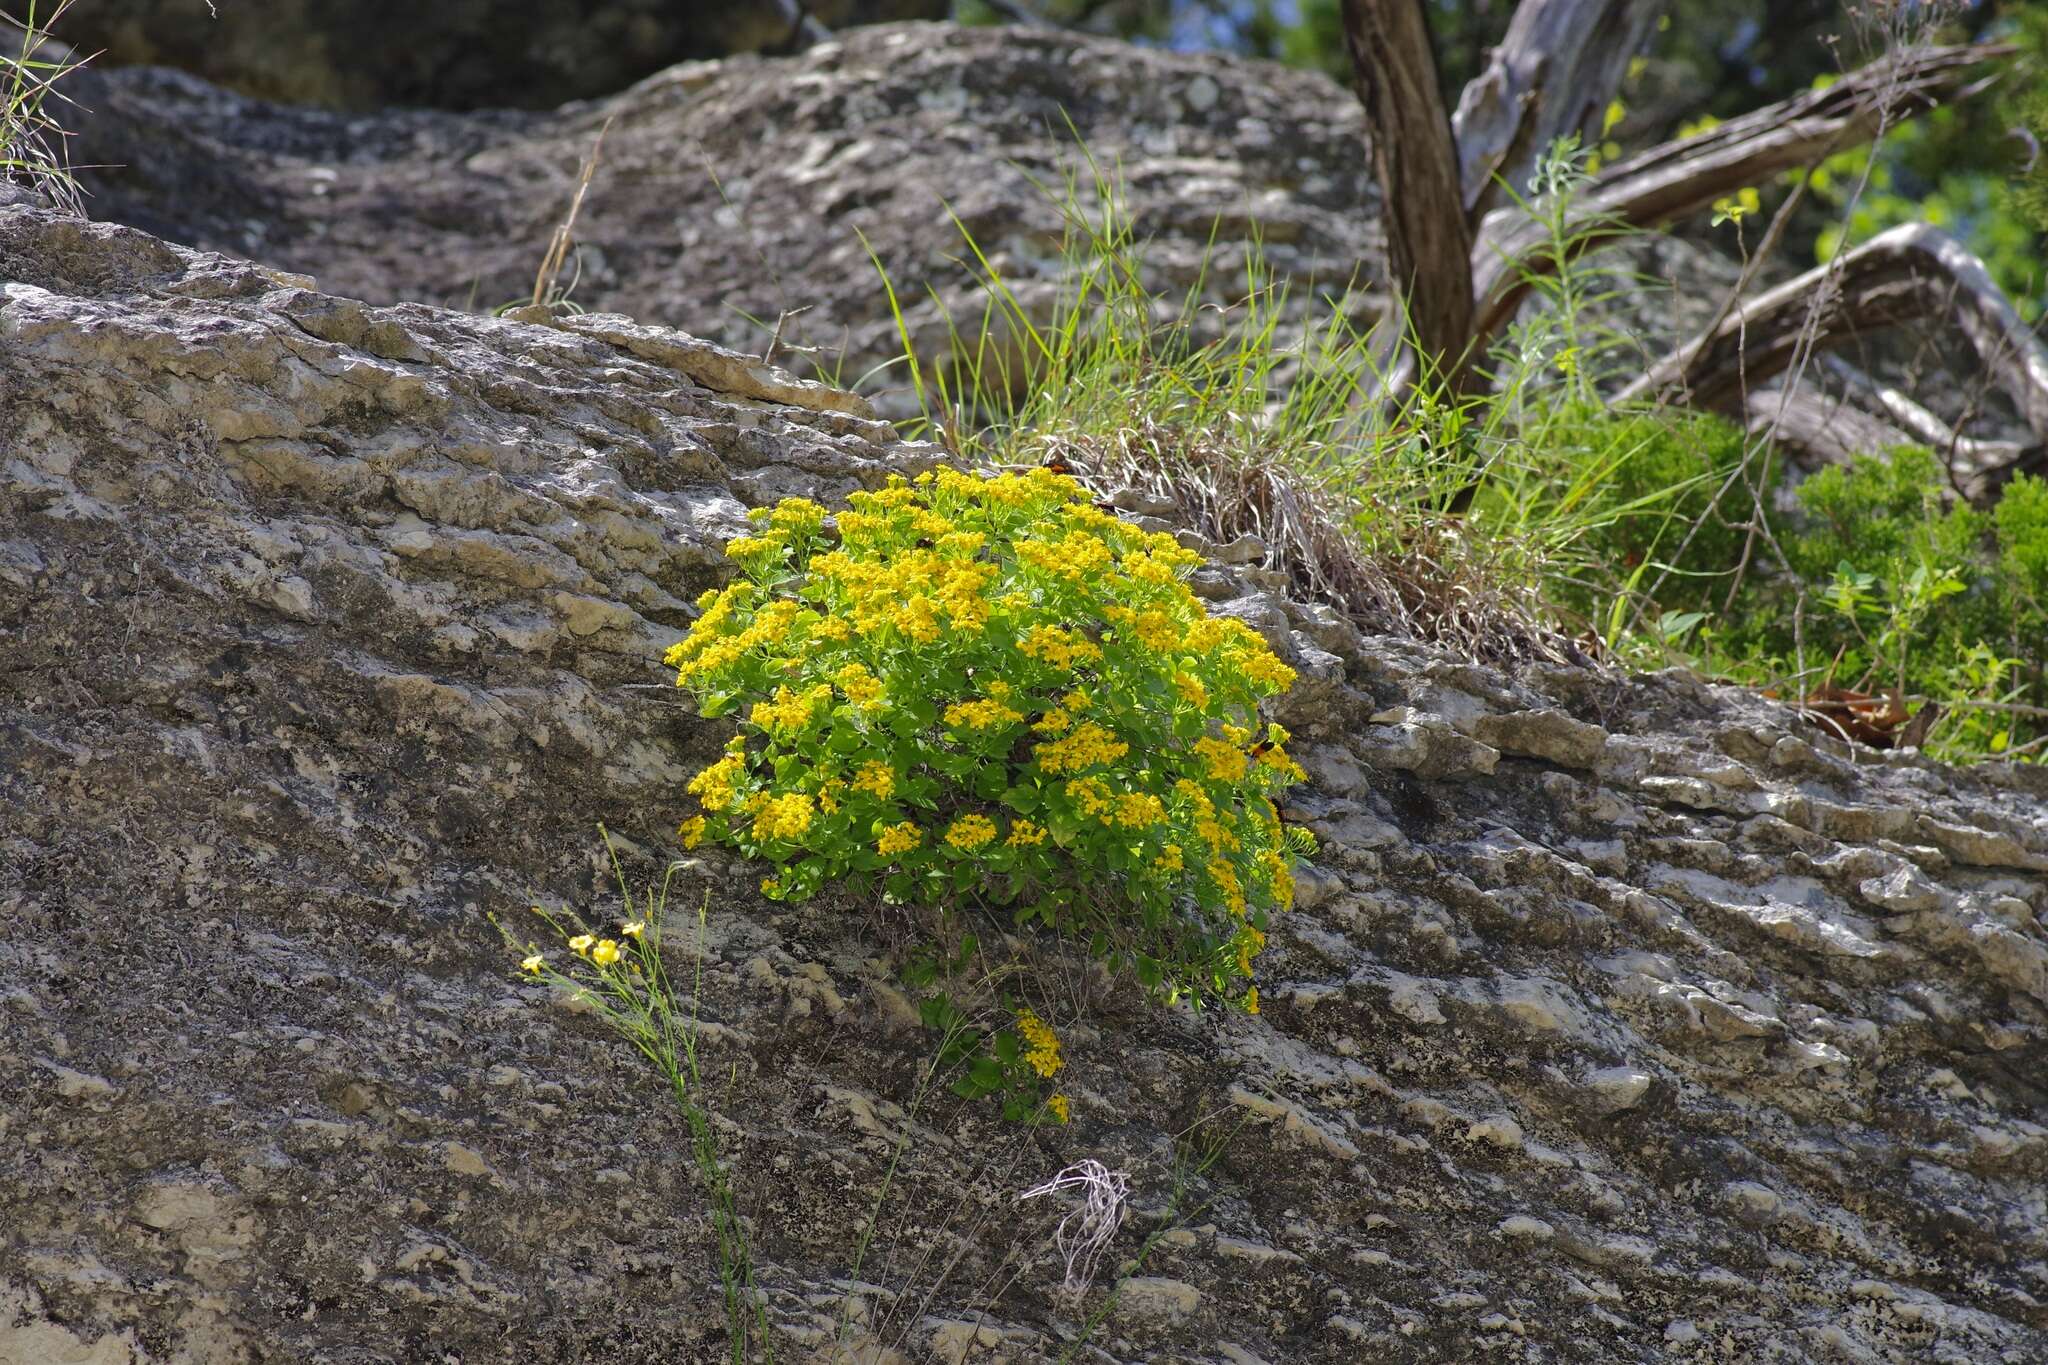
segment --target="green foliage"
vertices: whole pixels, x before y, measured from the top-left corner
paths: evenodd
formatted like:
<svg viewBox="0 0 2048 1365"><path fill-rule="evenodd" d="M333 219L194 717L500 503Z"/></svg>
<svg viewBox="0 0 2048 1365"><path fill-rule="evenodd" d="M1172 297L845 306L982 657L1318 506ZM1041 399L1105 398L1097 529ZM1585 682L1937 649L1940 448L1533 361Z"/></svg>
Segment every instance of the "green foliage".
<svg viewBox="0 0 2048 1365"><path fill-rule="evenodd" d="M2024 474L2013 481L1988 513L1947 495L1941 463L1923 447L1904 447L1822 470L1798 485L1793 512L1777 512L1772 474L1751 492L1747 479L1735 479L1729 490L1769 512L1752 545L1753 558L1738 580L1729 536L1739 534L1728 511L1684 514L1698 530L1669 564L1672 575L1642 584L1655 612L1706 612L1700 647L1709 666L1758 683L1804 692L1824 683L1874 692L1900 691L1911 703L1934 702L1946 710L1925 745L1931 754L1953 760L2038 749L2048 727L2033 709L2048 705L2041 678L2048 659L2048 485ZM1628 517L1612 530L1617 544L1674 529L1661 519ZM1712 598L1728 588L1735 590L1719 610Z"/></svg>
<svg viewBox="0 0 2048 1365"><path fill-rule="evenodd" d="M744 576L702 600L703 615L667 658L708 717L738 712L742 722L725 755L689 783L704 809L682 827L686 844L711 837L776 866L761 888L771 898L804 899L829 881L879 890L894 900L1009 908L1016 927L1043 924L1167 1000L1257 1002L1249 981L1270 913L1291 902L1293 854L1270 798L1300 777L1278 726L1260 726L1259 704L1289 687L1294 675L1242 621L1211 617L1182 579L1199 559L1165 534L1144 532L1097 509L1071 478L1045 470L980 478L945 469L854 496L828 532L824 508L795 498L761 514L762 530L727 546Z"/></svg>

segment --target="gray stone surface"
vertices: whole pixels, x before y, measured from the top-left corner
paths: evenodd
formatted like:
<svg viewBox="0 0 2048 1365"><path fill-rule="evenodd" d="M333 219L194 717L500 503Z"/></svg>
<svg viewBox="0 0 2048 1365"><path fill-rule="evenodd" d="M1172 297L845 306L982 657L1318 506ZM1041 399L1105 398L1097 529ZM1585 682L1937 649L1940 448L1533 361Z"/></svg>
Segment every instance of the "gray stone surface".
<svg viewBox="0 0 2048 1365"><path fill-rule="evenodd" d="M247 94L293 103L363 110L392 105L464 109L484 107L542 108L614 93L633 81L680 60L801 47L820 30L805 15L835 28L888 20L944 17L948 0L680 0L197 0L88 0L72 7L56 27L57 35L107 66L150 64L186 70Z"/></svg>
<svg viewBox="0 0 2048 1365"><path fill-rule="evenodd" d="M1048 194L1080 175L1082 204L1097 207L1082 147L1124 184L1123 206L1147 250L1151 284L1177 298L1206 277L1205 299L1222 307L1243 298L1245 238L1256 231L1298 314L1333 296L1361 322L1375 316L1380 238L1361 115L1350 93L1319 75L1210 54L1172 53L1046 31L905 24L856 29L792 58L742 57L670 67L617 96L544 114L451 114L403 109L349 116L259 103L173 71L92 68L75 76L79 162L94 216L317 277L323 289L380 303L409 301L488 308L526 294L598 128L615 118L577 228L584 252L576 300L758 353L783 309L809 308L784 335L822 348L849 383L900 353L898 334L867 246L891 273L919 351L930 361L948 349L947 313L968 328L983 314L954 214L1035 315L1048 317L1061 263L1062 211ZM908 411L908 387L899 367L865 380L891 411Z"/></svg>
<svg viewBox="0 0 2048 1365"><path fill-rule="evenodd" d="M657 1082L592 1022L515 979L486 917L540 900L604 906L595 823L612 828L635 879L661 867L687 775L724 737L680 704L659 663L748 508L792 492L828 499L931 460L851 404L690 340L610 317L553 325L349 302L266 269L18 206L0 209L0 1361L697 1361L725 1353L705 1200ZM1097 1003L1065 1028L1074 1123L1023 1132L947 1095L912 1104L925 1039L887 968L902 929L869 905L762 903L747 869L712 854L682 874L682 912L707 902L705 1071L784 1360L820 1359L842 1320L861 1360L1054 1360L1104 1299L1063 1300L1050 1209L1013 1196L1083 1156L1131 1174L1134 1211L1112 1258L1167 1230L1080 1358L1104 1361L2038 1361L2048 1356L2048 783L2039 769L1994 765L1963 772L1832 744L1767 701L1686 679L1535 668L1512 677L1391 638L1336 639L1329 612L1262 596L1226 569L1217 589L1297 656L1348 661L1286 714L1318 776L1287 809L1325 839L1303 908L1280 918L1262 966L1257 1018L1145 1011L1046 953L1043 967ZM1164 1228L1186 1131L1223 1145ZM869 1256L854 1279L850 1255L901 1146Z"/></svg>

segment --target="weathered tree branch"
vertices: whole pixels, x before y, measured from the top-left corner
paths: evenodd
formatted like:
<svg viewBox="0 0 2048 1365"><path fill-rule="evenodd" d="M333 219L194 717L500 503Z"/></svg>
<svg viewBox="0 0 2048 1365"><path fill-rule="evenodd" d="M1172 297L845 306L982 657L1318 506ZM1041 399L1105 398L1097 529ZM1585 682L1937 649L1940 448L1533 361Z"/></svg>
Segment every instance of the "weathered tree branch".
<svg viewBox="0 0 2048 1365"><path fill-rule="evenodd" d="M1401 302L1408 340L1453 394L1470 385L1472 370L1465 362L1473 336L1472 239L1467 224L1450 121L1438 80L1423 0L1343 0L1342 13L1356 91L1369 119L1374 170L1382 191L1392 285Z"/></svg>
<svg viewBox="0 0 2048 1365"><path fill-rule="evenodd" d="M1827 266L1818 267L1737 307L1709 334L1692 341L1621 392L1618 402L1683 396L1692 405L1739 414L1745 388L1760 385L1788 369L1806 337L1821 350L1843 345L1861 332L1942 317L1952 319L2027 426L2048 443L2048 347L2025 324L1979 260L1946 233L1925 224L1907 224L1886 231ZM1912 431L1924 410L1907 411L1887 404L1892 421Z"/></svg>
<svg viewBox="0 0 2048 1365"><path fill-rule="evenodd" d="M1502 43L1491 52L1488 66L1464 87L1453 121L1467 221L1476 226L1487 212L1506 202L1501 182L1523 194L1538 156L1559 137L1575 134L1590 138L1600 126L1606 108L1619 91L1631 60L1646 48L1668 0L1524 0L1516 9Z"/></svg>
<svg viewBox="0 0 2048 1365"><path fill-rule="evenodd" d="M1986 45L1910 49L1849 74L1824 90L1809 92L1730 121L1695 137L1659 146L1608 168L1578 195L1571 207L1570 231L1581 250L1625 232L1658 227L1698 211L1739 189L1869 140L1884 124L1978 89L1972 74L1984 61L2012 53L2010 45ZM1509 322L1528 288L1527 272L1556 268L1541 255L1549 240L1548 228L1519 205L1488 214L1473 246L1471 273L1475 289L1473 341L1481 349Z"/></svg>
<svg viewBox="0 0 2048 1365"><path fill-rule="evenodd" d="M1810 323L1821 346L1839 345L1859 332L1952 312L1986 369L1996 376L2029 427L2048 439L2048 347L2032 334L1976 257L1941 230L1925 224L1907 224L1887 230L1829 265L1818 267L1739 306L1706 338L1665 361L1624 390L1618 401L1688 394L1693 403L1732 410L1730 396L1745 382L1758 385L1788 367L1817 295L1822 305Z"/></svg>

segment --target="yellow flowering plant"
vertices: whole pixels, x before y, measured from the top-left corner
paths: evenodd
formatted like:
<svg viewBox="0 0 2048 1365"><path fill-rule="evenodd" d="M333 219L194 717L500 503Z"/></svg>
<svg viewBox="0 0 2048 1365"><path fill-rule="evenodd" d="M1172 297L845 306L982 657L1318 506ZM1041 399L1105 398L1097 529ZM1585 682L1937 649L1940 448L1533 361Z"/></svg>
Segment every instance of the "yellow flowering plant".
<svg viewBox="0 0 2048 1365"><path fill-rule="evenodd" d="M1294 855L1272 799L1303 776L1259 706L1289 688L1295 675L1243 621L1211 615L1185 582L1200 556L1099 509L1075 480L1045 469L989 476L943 469L852 496L836 517L803 498L754 512L755 530L726 547L740 575L699 599L700 617L665 657L706 716L737 715L738 734L687 786L698 805L679 829L686 846L713 839L774 865L762 888L773 899L804 899L830 881L879 890L896 901L1007 908L1019 929L1036 923L1077 942L1168 1001L1245 1003L1270 916L1292 902Z"/></svg>

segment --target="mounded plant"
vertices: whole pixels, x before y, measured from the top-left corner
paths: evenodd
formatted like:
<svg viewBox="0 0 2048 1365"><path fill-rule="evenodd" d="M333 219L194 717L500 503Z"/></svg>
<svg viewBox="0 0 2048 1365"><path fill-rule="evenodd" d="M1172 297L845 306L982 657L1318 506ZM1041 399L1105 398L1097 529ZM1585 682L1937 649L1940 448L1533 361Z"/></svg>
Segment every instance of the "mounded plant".
<svg viewBox="0 0 2048 1365"><path fill-rule="evenodd" d="M1290 687L1295 675L1243 621L1211 616L1184 581L1200 558L1163 533L1149 533L1099 509L1074 479L1045 469L985 476L943 469L853 496L837 516L802 498L755 511L756 531L727 545L741 575L699 599L702 615L666 657L705 715L740 717L725 754L688 783L702 809L681 824L685 845L713 839L774 865L761 890L775 899L804 899L831 881L949 908L1006 908L1019 928L1039 923L1170 1000L1258 1007L1251 974L1272 914L1292 902L1294 853L1272 798L1303 775L1259 705Z"/></svg>

